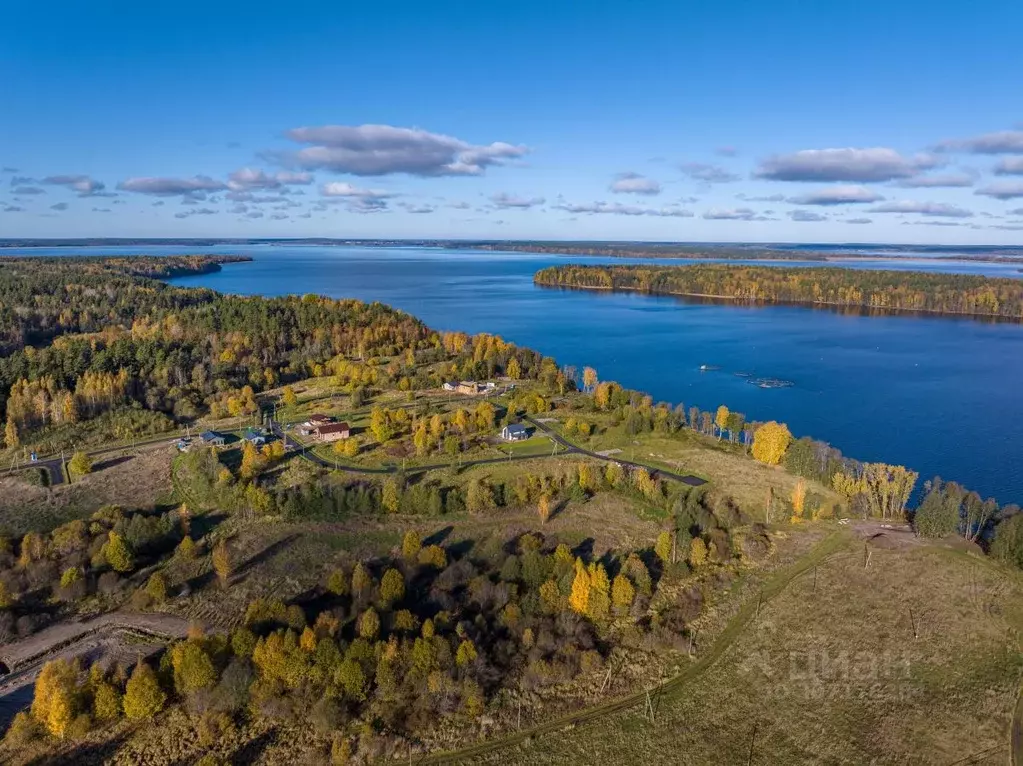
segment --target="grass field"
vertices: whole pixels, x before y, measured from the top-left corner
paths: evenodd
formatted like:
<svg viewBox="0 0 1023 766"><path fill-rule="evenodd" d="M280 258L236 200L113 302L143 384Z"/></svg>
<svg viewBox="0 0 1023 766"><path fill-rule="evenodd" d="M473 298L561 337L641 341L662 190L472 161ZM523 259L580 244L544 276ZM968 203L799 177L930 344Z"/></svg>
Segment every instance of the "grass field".
<svg viewBox="0 0 1023 766"><path fill-rule="evenodd" d="M614 425L607 414L596 412L557 411L557 420L545 424L572 443L595 452L617 450L616 455L629 461L675 472L694 474L726 490L743 512L754 518L764 520L769 488L775 498L787 500L799 479L780 468L758 463L745 455L742 446L697 434L686 428L671 436L655 433L628 434L622 425ZM820 495L832 504L842 501L830 488L814 482L807 482L809 491ZM590 424L595 432L589 437L581 437L578 432L571 432L565 427L568 419Z"/></svg>
<svg viewBox="0 0 1023 766"><path fill-rule="evenodd" d="M111 456L97 460L92 473L75 480L71 485L65 484L50 488L26 482L16 475L0 478L0 532L18 537L28 531L47 531L67 521L89 515L104 505L114 504L131 509L151 508L173 502L171 474L172 447L163 446L141 449L137 453L119 457Z"/></svg>
<svg viewBox="0 0 1023 766"><path fill-rule="evenodd" d="M1006 763L1010 725L1023 671L1019 632L1023 627L1023 601L1018 573L1005 572L977 555L909 540L897 541L893 532L873 544L866 569L863 542L855 543L800 576L770 600L704 672L652 699L653 721L640 705L551 736L547 735L465 763L540 764L581 763L927 764Z"/></svg>

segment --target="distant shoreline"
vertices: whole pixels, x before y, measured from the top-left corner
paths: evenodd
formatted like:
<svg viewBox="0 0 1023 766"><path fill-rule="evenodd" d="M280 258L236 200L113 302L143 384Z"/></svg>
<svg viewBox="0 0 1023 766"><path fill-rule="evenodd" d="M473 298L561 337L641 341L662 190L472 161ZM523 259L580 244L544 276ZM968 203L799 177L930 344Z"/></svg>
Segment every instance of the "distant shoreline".
<svg viewBox="0 0 1023 766"><path fill-rule="evenodd" d="M285 246L359 247L374 248L403 247L577 256L588 256L633 259L761 260L772 261L894 260L907 253L919 260L949 260L1023 264L1023 247L1007 245L899 245L879 243L759 243L497 240L423 239L343 239L310 237L306 238L84 238L50 239L24 238L0 239L0 251L14 249L108 247L148 247Z"/></svg>

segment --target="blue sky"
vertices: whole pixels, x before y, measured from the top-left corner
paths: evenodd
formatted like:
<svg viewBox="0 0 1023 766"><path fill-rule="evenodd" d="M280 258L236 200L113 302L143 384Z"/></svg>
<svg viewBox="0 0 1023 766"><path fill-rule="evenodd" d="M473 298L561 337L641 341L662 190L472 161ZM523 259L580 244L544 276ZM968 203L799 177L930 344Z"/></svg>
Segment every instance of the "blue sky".
<svg viewBox="0 0 1023 766"><path fill-rule="evenodd" d="M0 27L0 237L151 236L286 236L514 238L718 241L847 241L1023 244L1023 45L1023 5L1017 2L772 2L518 3L416 2L266 4L223 2L138 3L63 1L9 4Z"/></svg>

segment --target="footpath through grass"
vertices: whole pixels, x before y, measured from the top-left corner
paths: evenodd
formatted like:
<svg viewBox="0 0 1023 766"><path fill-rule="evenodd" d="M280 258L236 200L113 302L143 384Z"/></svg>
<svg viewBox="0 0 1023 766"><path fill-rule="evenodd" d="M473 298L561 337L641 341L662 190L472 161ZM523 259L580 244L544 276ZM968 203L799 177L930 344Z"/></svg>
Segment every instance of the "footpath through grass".
<svg viewBox="0 0 1023 766"><path fill-rule="evenodd" d="M677 694L689 683L713 666L735 640L757 616L765 604L782 592L795 579L837 552L843 550L851 541L850 533L840 529L831 533L809 553L793 564L772 576L759 592L758 598L743 605L715 641L710 650L672 679L648 691L639 692L611 702L566 715L514 733L455 751L431 754L415 762L421 764L448 764L494 755L530 740L562 730L568 730L632 708L645 706L648 699L656 701L656 705Z"/></svg>

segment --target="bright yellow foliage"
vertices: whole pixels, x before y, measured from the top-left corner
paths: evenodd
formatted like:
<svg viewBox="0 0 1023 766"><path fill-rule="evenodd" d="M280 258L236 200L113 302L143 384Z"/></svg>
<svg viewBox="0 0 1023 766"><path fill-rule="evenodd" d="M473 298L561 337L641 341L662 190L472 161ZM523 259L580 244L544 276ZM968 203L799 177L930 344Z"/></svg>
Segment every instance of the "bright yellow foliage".
<svg viewBox="0 0 1023 766"><path fill-rule="evenodd" d="M800 478L796 483L792 491L791 500L793 508L793 520L798 520L802 518L804 513L806 494L806 483L804 479Z"/></svg>
<svg viewBox="0 0 1023 766"><path fill-rule="evenodd" d="M540 496L537 506L537 512L541 525L544 525L549 518L550 514L550 501L546 494Z"/></svg>
<svg viewBox="0 0 1023 766"><path fill-rule="evenodd" d="M475 645L471 640L465 639L460 644L457 650L455 659L457 667L463 667L471 663L477 659L477 651Z"/></svg>
<svg viewBox="0 0 1023 766"><path fill-rule="evenodd" d="M75 716L76 692L76 670L68 661L61 659L45 663L36 682L35 693L31 708L32 717L52 735L60 738L64 737Z"/></svg>
<svg viewBox="0 0 1023 766"><path fill-rule="evenodd" d="M699 537L694 537L690 543L689 560L690 565L694 568L698 568L706 563L708 556L708 549L706 544L703 539Z"/></svg>
<svg viewBox="0 0 1023 766"><path fill-rule="evenodd" d="M230 577L232 569L232 565L230 553L225 540L221 539L214 548L212 554L212 564L215 572L222 586L226 586Z"/></svg>
<svg viewBox="0 0 1023 766"><path fill-rule="evenodd" d="M759 461L768 465L778 465L792 440L792 436L786 425L780 424L775 421L770 421L760 426L755 432L752 453L754 458Z"/></svg>
<svg viewBox="0 0 1023 766"><path fill-rule="evenodd" d="M721 432L727 428L729 413L728 407L722 405L717 408L715 416L715 424Z"/></svg>
<svg viewBox="0 0 1023 766"><path fill-rule="evenodd" d="M581 559L577 558L575 564L575 574L569 599L569 604L574 611L580 614L586 614L588 609L589 596L590 592L590 579L586 568L582 563Z"/></svg>
<svg viewBox="0 0 1023 766"><path fill-rule="evenodd" d="M166 693L160 688L155 672L145 663L140 659L127 683L123 703L123 707L126 717L132 720L150 719L162 709L166 700Z"/></svg>
<svg viewBox="0 0 1023 766"><path fill-rule="evenodd" d="M666 531L662 531L657 538L654 547L655 554L660 558L663 563L668 563L671 555L671 537L670 533Z"/></svg>
<svg viewBox="0 0 1023 766"><path fill-rule="evenodd" d="M622 574L618 574L614 579L612 586L611 593L612 604L617 608L623 610L628 610L632 606L635 596L635 589L631 581Z"/></svg>

